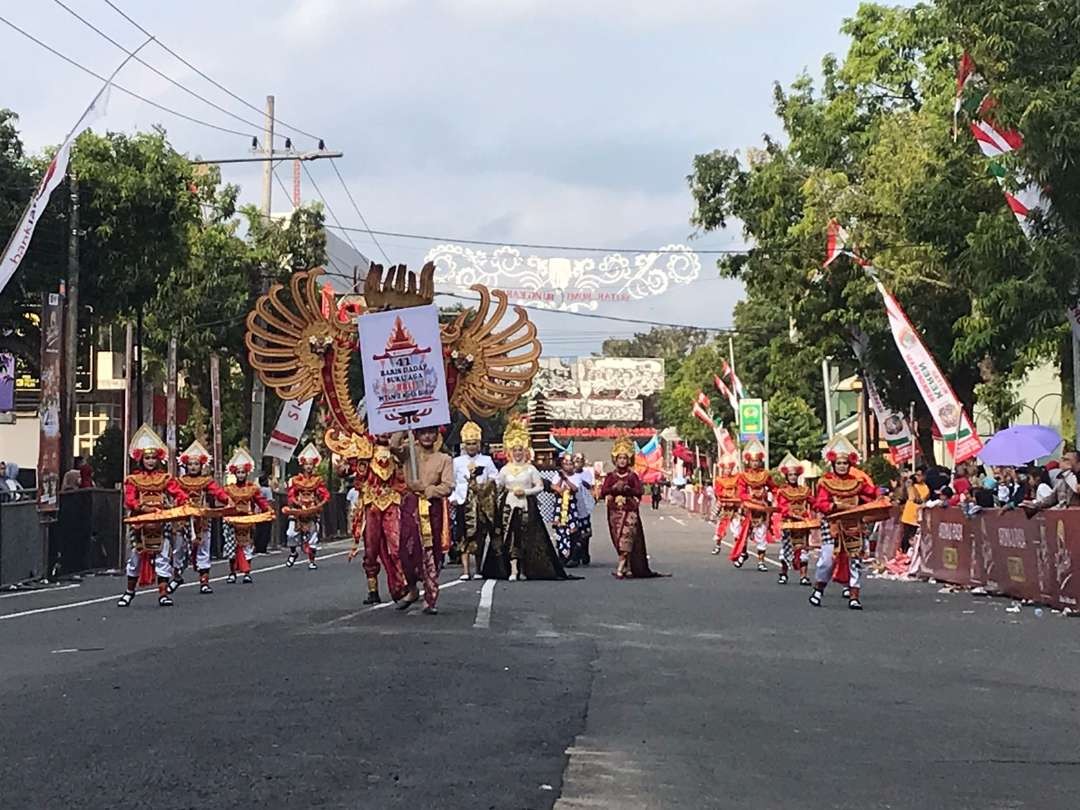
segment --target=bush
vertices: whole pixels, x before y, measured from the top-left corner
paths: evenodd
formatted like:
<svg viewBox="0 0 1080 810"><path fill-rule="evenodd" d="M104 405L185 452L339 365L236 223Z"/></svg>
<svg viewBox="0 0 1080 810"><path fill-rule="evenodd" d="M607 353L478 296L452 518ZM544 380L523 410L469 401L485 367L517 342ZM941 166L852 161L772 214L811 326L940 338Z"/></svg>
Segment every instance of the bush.
<svg viewBox="0 0 1080 810"><path fill-rule="evenodd" d="M864 471L869 474L876 485L881 486L889 486L891 481L899 480L900 472L888 459L885 455L878 454L870 457L863 466Z"/></svg>
<svg viewBox="0 0 1080 810"><path fill-rule="evenodd" d="M125 450L123 443L123 432L119 427L109 426L99 437L95 443L95 448L90 460L94 471L94 480L98 487L111 488L122 482Z"/></svg>

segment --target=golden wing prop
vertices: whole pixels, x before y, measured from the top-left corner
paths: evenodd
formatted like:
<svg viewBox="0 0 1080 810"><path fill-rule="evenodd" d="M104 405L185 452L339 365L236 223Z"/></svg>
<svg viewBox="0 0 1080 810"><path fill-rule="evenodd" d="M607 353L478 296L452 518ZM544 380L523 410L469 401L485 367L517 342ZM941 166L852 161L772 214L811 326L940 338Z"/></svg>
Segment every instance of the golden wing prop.
<svg viewBox="0 0 1080 810"><path fill-rule="evenodd" d="M321 394L332 426L346 434L366 435L366 424L350 399L347 382L350 359L356 348L355 326L349 319L342 323L333 312L328 318L322 314L319 281L323 267L295 273L289 281L289 295L284 297L285 285L276 284L258 300L247 318L246 344L250 363L265 385L281 398L302 401ZM538 370L541 347L536 328L522 307L513 306L513 319L503 324L509 305L506 293L477 285L470 288L480 295L479 308L460 313L454 321L441 327L451 407L469 417L490 417L513 406L529 389ZM418 277L401 264L387 269L372 264L364 286L365 307L373 312L430 304L434 297L434 264L427 263Z"/></svg>

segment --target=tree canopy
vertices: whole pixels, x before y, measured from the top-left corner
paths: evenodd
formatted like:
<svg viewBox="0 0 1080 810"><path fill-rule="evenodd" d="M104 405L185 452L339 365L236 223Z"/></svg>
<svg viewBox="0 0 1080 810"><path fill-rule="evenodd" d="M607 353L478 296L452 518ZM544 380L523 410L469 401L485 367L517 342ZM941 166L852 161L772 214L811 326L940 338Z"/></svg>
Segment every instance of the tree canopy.
<svg viewBox="0 0 1080 810"><path fill-rule="evenodd" d="M705 232L738 223L753 246L747 255L726 258L718 264L722 274L742 279L748 293L736 316L765 327L741 342L745 367L768 391L783 390L817 401L813 371L827 355L855 362L849 346L854 328L871 339L867 362L886 398L894 403L921 401L894 345L874 284L857 264L842 259L821 270L827 223L834 217L847 224L862 254L873 262L886 286L897 296L968 408L977 396L996 424L1008 422L1015 404L1011 386L1037 361L1057 357L1066 306L1076 293L1075 146L1068 134L1076 128L1075 99L1066 99L1080 41L1076 15L1057 1L942 0L904 8L865 3L841 27L852 40L845 58L823 57L820 82L805 74L773 92L782 134L743 154L717 151L695 157L688 183L696 205L692 223ZM1029 143L1017 157L1031 173L1062 192L1054 194L1055 211L1032 242L1026 240L974 140L962 129L954 138L953 115L957 67L965 46L970 49L998 100L1002 121L1021 126Z"/></svg>

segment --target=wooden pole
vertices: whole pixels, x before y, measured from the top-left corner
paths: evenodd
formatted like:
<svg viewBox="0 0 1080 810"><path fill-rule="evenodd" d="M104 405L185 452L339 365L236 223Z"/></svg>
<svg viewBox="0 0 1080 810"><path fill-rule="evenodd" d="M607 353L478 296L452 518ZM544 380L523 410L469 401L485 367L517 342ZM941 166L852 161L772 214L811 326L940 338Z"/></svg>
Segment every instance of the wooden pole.
<svg viewBox="0 0 1080 810"><path fill-rule="evenodd" d="M211 353L210 358L211 412L212 430L214 475L216 480L222 481L224 467L221 426L220 383L220 362L217 353Z"/></svg>

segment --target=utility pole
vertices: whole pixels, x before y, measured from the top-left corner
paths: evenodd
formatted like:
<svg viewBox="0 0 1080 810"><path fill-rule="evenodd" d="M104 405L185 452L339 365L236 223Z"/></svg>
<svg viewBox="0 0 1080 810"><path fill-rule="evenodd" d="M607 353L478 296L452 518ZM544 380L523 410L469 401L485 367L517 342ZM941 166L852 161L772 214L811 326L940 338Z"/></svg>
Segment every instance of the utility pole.
<svg viewBox="0 0 1080 810"><path fill-rule="evenodd" d="M833 437L834 431L834 423L832 405L831 377L828 358L822 359L822 370L825 401L826 429L829 440Z"/></svg>
<svg viewBox="0 0 1080 810"><path fill-rule="evenodd" d="M75 451L76 399L76 378L80 265L79 254L80 227L79 210L79 183L76 175L69 174L69 232L65 311L63 359L63 419L61 434L64 443L61 454L64 471Z"/></svg>
<svg viewBox="0 0 1080 810"><path fill-rule="evenodd" d="M253 371L251 420L250 431L250 451L257 464L256 475L262 471L264 415L265 411L265 388L257 373ZM268 95L266 101L264 136L264 151L267 157L272 159L273 151L274 123L274 95ZM262 206L262 215L269 220L272 203L273 161L269 159L264 164ZM259 294L265 294L267 286L267 281L264 268L260 268Z"/></svg>

